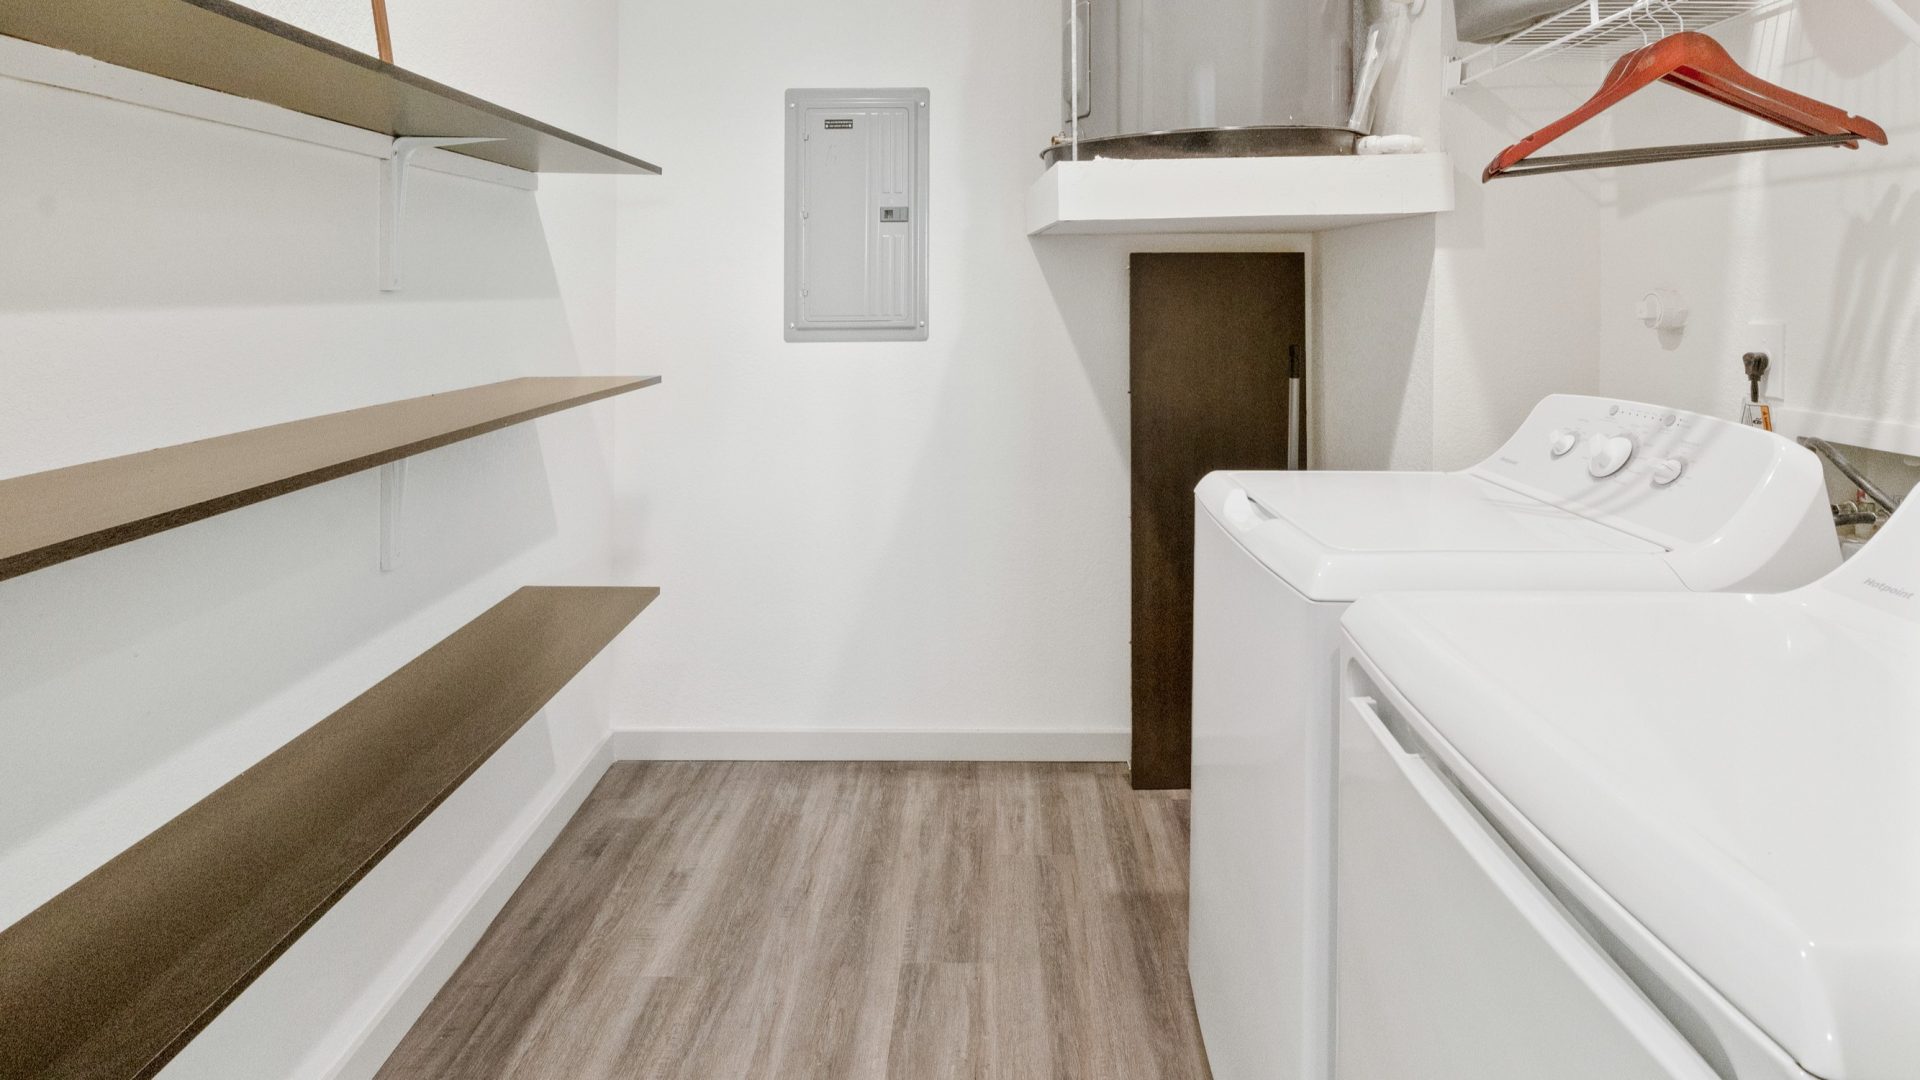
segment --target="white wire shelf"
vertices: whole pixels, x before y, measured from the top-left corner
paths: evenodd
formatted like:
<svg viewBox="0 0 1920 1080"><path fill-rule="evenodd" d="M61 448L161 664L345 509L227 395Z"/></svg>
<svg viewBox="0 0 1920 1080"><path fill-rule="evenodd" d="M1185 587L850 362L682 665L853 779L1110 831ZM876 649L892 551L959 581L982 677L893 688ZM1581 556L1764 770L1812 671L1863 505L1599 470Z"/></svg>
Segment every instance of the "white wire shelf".
<svg viewBox="0 0 1920 1080"><path fill-rule="evenodd" d="M1586 0L1493 43L1475 47L1452 62L1453 85L1467 86L1515 65L1574 50L1585 56L1602 58L1681 30L1701 30L1785 0Z"/></svg>

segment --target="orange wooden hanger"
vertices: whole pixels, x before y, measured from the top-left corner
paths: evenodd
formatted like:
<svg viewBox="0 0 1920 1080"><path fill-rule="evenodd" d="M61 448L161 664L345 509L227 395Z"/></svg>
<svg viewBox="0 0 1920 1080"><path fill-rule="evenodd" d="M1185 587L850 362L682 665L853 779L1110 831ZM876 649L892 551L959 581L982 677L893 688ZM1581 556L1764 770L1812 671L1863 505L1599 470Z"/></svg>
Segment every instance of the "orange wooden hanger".
<svg viewBox="0 0 1920 1080"><path fill-rule="evenodd" d="M1888 137L1878 124L1764 81L1741 67L1717 41L1699 32L1680 31L1620 57L1610 70L1600 89L1578 109L1500 152L1482 173L1483 182L1497 178L1808 146L1843 146L1857 149L1860 138L1884 145ZM1655 82L1665 82L1798 133L1798 137L1658 147L1540 157L1535 152L1634 93Z"/></svg>
<svg viewBox="0 0 1920 1080"><path fill-rule="evenodd" d="M378 54L380 59L387 63L393 63L393 56L385 0L372 0L372 6Z"/></svg>

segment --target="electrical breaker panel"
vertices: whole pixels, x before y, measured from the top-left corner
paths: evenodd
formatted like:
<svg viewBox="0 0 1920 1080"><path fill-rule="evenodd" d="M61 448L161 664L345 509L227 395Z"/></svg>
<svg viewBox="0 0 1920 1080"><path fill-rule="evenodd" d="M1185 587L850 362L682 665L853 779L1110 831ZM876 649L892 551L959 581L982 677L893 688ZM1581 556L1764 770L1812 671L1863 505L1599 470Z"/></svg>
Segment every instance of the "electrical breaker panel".
<svg viewBox="0 0 1920 1080"><path fill-rule="evenodd" d="M916 341L928 339L928 275L927 226L929 94L925 88L863 89L803 89L787 91L785 338L789 341Z"/></svg>

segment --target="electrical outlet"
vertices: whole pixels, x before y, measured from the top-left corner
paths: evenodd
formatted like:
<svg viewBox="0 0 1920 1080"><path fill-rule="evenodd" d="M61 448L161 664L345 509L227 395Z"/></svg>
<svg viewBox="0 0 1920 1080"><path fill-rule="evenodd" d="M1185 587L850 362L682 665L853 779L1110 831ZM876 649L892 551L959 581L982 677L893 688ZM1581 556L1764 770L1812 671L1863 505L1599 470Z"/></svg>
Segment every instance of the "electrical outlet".
<svg viewBox="0 0 1920 1080"><path fill-rule="evenodd" d="M1768 370L1762 384L1762 396L1765 400L1779 402L1787 399L1789 392L1788 370L1784 322L1777 320L1755 320L1750 322L1742 344L1742 352L1764 352L1768 357Z"/></svg>

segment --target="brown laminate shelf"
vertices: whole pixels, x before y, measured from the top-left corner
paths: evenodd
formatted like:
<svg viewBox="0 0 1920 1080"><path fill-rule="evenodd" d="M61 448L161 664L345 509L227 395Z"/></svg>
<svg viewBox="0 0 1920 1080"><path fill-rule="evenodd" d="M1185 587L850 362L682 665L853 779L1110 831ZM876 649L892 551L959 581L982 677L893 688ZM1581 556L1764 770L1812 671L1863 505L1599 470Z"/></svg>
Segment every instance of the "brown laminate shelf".
<svg viewBox="0 0 1920 1080"><path fill-rule="evenodd" d="M0 1075L13 1080L117 1080L151 1077L492 754L658 595L656 589L627 587L528 587L515 593L0 934Z"/></svg>
<svg viewBox="0 0 1920 1080"><path fill-rule="evenodd" d="M393 136L490 136L500 141L449 148L455 152L528 171L657 175L661 170L653 164L437 82L227 0L10 0L0 4L0 33L81 54L107 62Z"/></svg>
<svg viewBox="0 0 1920 1080"><path fill-rule="evenodd" d="M315 417L0 481L0 576L1 580L518 423L659 383L658 376L572 376L522 378Z"/></svg>

